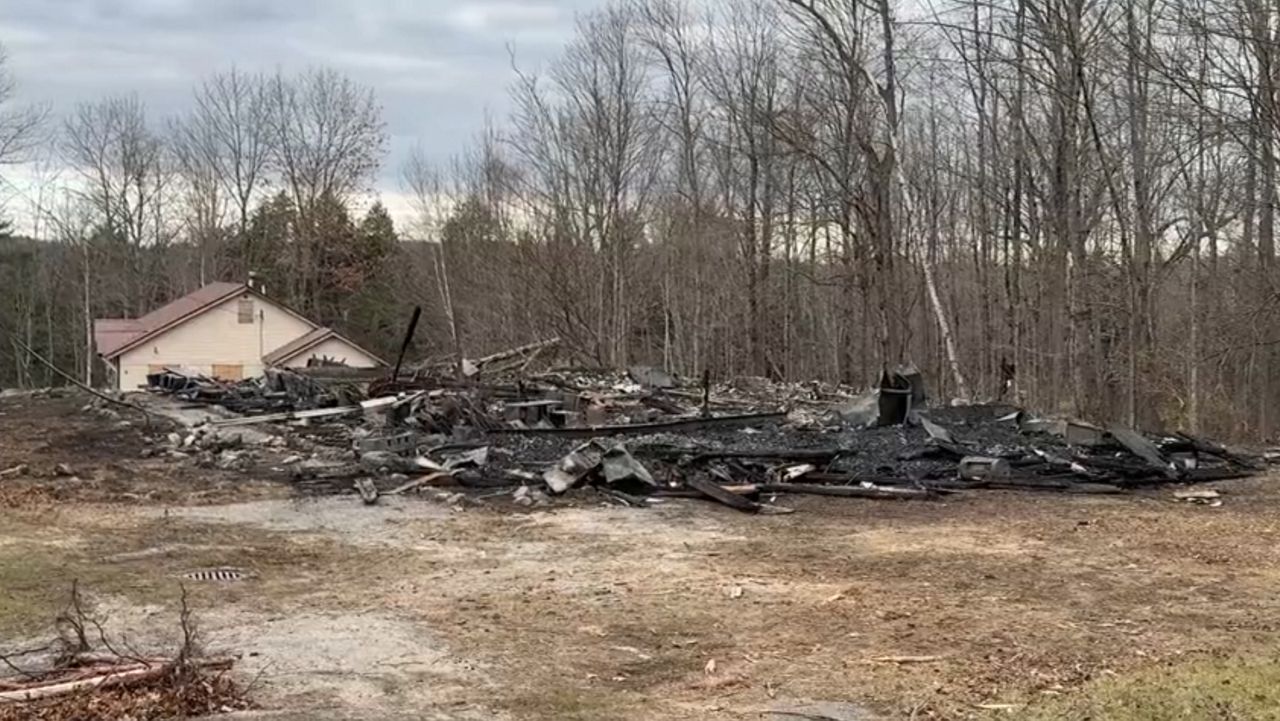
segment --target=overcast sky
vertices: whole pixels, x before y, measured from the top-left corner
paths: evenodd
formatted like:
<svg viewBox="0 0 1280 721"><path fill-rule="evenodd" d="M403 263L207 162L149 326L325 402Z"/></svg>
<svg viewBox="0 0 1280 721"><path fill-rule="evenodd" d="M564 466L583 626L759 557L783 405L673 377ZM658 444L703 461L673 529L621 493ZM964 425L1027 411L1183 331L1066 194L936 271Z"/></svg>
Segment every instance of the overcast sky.
<svg viewBox="0 0 1280 721"><path fill-rule="evenodd" d="M575 14L603 4L603 0L0 0L0 43L6 48L21 102L48 102L56 118L80 101L135 91L156 119L181 112L189 103L193 84L202 76L234 66L251 71L292 71L318 65L331 66L376 89L388 126L390 149L378 188L386 196L396 195L400 161L416 142L440 160L460 151L482 124L486 111L500 117L507 111L506 90L511 80L509 44L522 67L536 67L554 57L571 34Z"/></svg>

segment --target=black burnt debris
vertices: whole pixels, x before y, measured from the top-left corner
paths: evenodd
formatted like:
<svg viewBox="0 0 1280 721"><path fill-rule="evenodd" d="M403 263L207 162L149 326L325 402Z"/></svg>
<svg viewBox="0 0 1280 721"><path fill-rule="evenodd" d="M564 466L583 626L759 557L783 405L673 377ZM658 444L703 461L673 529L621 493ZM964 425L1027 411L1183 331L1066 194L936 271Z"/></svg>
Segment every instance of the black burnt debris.
<svg viewBox="0 0 1280 721"><path fill-rule="evenodd" d="M929 405L921 373L909 367L884 372L879 388L867 393L819 383L776 383L754 377L713 384L706 379L684 379L657 369L637 367L617 372L583 368L528 373L529 358L549 346L547 341L464 364L425 364L405 376L361 378L326 368L269 371L264 377L230 384L168 371L151 376L152 390L190 404L214 404L231 412L208 424L212 432L267 425L284 434L307 434L313 453L289 459L287 474L307 492L357 491L367 504L383 496L442 486L489 495L508 494L517 505L540 505L588 491L636 507L671 497L704 498L746 512L779 512L789 494L865 499L927 499L953 493L991 489L1070 493L1123 493L1154 486L1226 480L1255 474L1263 467L1262 460L1185 434L1145 434L1123 427L1104 428L1072 419L1043 417L1006 404Z"/></svg>

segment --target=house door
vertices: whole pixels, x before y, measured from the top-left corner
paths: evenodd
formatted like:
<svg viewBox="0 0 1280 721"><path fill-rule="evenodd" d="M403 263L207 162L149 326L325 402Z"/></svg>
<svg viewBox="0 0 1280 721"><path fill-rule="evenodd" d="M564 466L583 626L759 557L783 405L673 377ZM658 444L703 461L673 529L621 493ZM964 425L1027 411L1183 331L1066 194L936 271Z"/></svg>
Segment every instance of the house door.
<svg viewBox="0 0 1280 721"><path fill-rule="evenodd" d="M243 364L212 364L212 376L217 379L227 381L236 381L243 380Z"/></svg>

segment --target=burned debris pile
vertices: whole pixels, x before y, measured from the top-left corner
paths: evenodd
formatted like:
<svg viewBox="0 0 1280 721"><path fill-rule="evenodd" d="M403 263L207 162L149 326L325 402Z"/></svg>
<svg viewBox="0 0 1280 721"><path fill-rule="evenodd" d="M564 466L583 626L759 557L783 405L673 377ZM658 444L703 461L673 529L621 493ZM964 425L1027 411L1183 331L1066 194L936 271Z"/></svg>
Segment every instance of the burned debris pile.
<svg viewBox="0 0 1280 721"><path fill-rule="evenodd" d="M440 487L492 497L507 495L518 505L546 504L554 497L593 492L627 505L643 505L671 497L705 498L747 512L782 511L773 501L794 494L877 499L914 499L982 489L1014 489L1076 493L1120 493L1163 484L1223 480L1250 475L1262 468L1258 459L1182 434L1148 436L1122 427L1103 428L1067 419L1044 418L1004 404L929 406L919 372L908 367L885 373L879 388L869 394L819 383L787 384L749 378L711 385L708 378L684 380L654 368L635 367L624 372L580 370L528 373L528 359L547 345L536 344L468 364L469 375L426 363L410 375L367 383L374 397L357 396L353 381L318 380L307 372L273 371L266 377L231 385L159 373L152 386L189 403L215 403L237 414L210 422L218 430L270 425L286 435L304 433L314 442L312 454L289 459L287 474L302 489L318 492L355 488L368 504L383 496Z"/></svg>
<svg viewBox="0 0 1280 721"><path fill-rule="evenodd" d="M305 375L284 369L267 369L263 376L236 382L224 382L202 375L169 368L147 376L149 389L173 395L180 400L204 404L216 404L236 413L253 414L331 408L362 394L351 384L322 383Z"/></svg>

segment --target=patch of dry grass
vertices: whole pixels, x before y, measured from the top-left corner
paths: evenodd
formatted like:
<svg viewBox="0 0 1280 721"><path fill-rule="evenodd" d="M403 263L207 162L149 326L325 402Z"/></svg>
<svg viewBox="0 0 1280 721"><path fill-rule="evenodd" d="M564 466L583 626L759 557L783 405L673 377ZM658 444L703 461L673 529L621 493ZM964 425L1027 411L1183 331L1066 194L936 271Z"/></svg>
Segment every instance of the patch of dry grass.
<svg viewBox="0 0 1280 721"><path fill-rule="evenodd" d="M186 582L194 602L201 606L248 604L261 613L282 609L298 596L317 593L317 582L332 574L349 575L357 572L363 560L338 543L319 539L298 540L281 533L234 525L196 523L172 518L144 517L106 507L79 506L73 509L0 509L0 641L13 638L47 619L75 581L98 597L117 597L133 603L166 606L183 580L182 574L193 570L230 567L247 571L249 581L229 583Z"/></svg>
<svg viewBox="0 0 1280 721"><path fill-rule="evenodd" d="M1179 721L1190 719L1205 721L1262 721L1280 718L1280 655L1258 658L1221 657L1166 664L1119 676L1105 678L1088 684L1065 695L1038 702L1022 711L1017 717L1032 721L1105 719L1109 721Z"/></svg>

